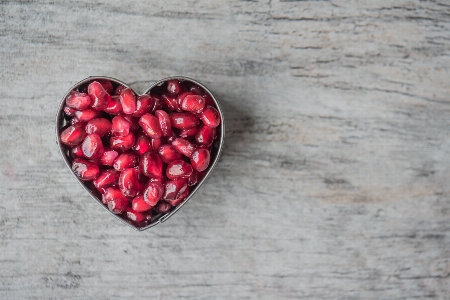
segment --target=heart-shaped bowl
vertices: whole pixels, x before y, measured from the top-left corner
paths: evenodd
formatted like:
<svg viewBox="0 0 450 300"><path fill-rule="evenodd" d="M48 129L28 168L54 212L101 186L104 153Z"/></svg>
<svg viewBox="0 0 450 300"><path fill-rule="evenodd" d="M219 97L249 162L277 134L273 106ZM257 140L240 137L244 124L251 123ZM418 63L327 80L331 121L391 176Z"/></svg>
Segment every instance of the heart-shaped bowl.
<svg viewBox="0 0 450 300"><path fill-rule="evenodd" d="M142 95L146 94L148 95L160 92L165 89L169 80L177 80L191 85L195 85L203 89L204 93L210 96L209 99L213 101L216 109L219 113L221 121L219 126L216 129L216 137L211 147L211 153L210 162L208 168L202 172L203 178L196 184L191 187L189 194L181 203L173 207L167 213L152 213L150 222L137 224L127 219L122 215L112 213L102 201L102 196L99 191L95 188L91 182L85 182L76 176L72 169L72 158L69 152L69 148L61 142L60 136L62 131L70 125L69 118L65 115L64 110L66 106L66 99L72 91L82 92L86 92L88 85L94 81L110 81L113 86L113 90L120 86L131 89L135 95L140 95L126 84L114 78L102 76L92 76L75 84L63 97L56 116L56 131L57 143L62 157L66 165L82 187L86 190L91 197L97 202L108 212L125 224L138 231L142 231L166 221L186 204L209 176L216 164L218 160L223 147L225 130L224 117L223 112L218 101L209 89L201 83L191 78L183 76L174 76L162 79L152 84Z"/></svg>

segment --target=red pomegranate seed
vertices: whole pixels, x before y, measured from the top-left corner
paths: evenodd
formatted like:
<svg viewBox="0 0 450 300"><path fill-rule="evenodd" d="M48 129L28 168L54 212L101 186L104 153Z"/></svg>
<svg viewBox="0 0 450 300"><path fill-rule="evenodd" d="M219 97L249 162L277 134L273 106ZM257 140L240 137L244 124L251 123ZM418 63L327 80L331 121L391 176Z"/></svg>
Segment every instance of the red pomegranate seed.
<svg viewBox="0 0 450 300"><path fill-rule="evenodd" d="M91 104L90 102L91 107L95 109L96 110L103 110L107 107L109 102L111 99L111 97L106 91L101 84L97 81L94 81L88 85L88 93L91 99Z"/></svg>
<svg viewBox="0 0 450 300"><path fill-rule="evenodd" d="M161 139L150 139L150 144L151 142L152 149L157 149L161 146L162 142Z"/></svg>
<svg viewBox="0 0 450 300"><path fill-rule="evenodd" d="M194 84L190 87L189 91L197 95L202 95L206 92L199 86Z"/></svg>
<svg viewBox="0 0 450 300"><path fill-rule="evenodd" d="M102 79L98 80L98 81L109 95L110 94L113 92L113 86L111 82L111 81L104 79L105 80Z"/></svg>
<svg viewBox="0 0 450 300"><path fill-rule="evenodd" d="M182 130L179 135L182 138L188 138L196 135L196 134L198 130L198 128L197 127L193 127L191 128Z"/></svg>
<svg viewBox="0 0 450 300"><path fill-rule="evenodd" d="M68 96L66 99L66 104L67 106L76 110L83 110L89 107L90 103L91 103L91 99L89 95L85 93L81 93L76 91L72 91Z"/></svg>
<svg viewBox="0 0 450 300"><path fill-rule="evenodd" d="M214 107L215 105L215 103L213 99L210 94L206 93L203 95L202 96L205 100L205 102L206 106L210 106Z"/></svg>
<svg viewBox="0 0 450 300"><path fill-rule="evenodd" d="M128 198L125 197L122 193L119 188L115 187L108 187L102 195L102 202L105 204L112 200L117 199L121 199L127 201L125 202L129 202Z"/></svg>
<svg viewBox="0 0 450 300"><path fill-rule="evenodd" d="M160 201L155 208L155 209L158 213L165 214L165 213L169 212L172 207L172 205L165 201Z"/></svg>
<svg viewBox="0 0 450 300"><path fill-rule="evenodd" d="M115 116L112 120L112 125L111 129L112 135L117 136L125 136L129 134L131 125L129 121L127 120L122 116L118 115L119 116Z"/></svg>
<svg viewBox="0 0 450 300"><path fill-rule="evenodd" d="M105 170L100 173L100 174L97 179L93 181L94 186L98 189L105 188L112 186L117 186L119 177L119 172L118 172L114 170Z"/></svg>
<svg viewBox="0 0 450 300"><path fill-rule="evenodd" d="M170 117L172 126L179 129L186 129L194 127L198 125L199 125L199 120L194 114L190 113L174 113L170 115Z"/></svg>
<svg viewBox="0 0 450 300"><path fill-rule="evenodd" d="M167 201L174 207L179 205L188 197L189 193L189 188L186 188L184 192L179 195L179 197L174 200L171 201Z"/></svg>
<svg viewBox="0 0 450 300"><path fill-rule="evenodd" d="M145 202L144 197L143 195L139 195L135 197L132 202L132 209L138 212L143 212L151 210L154 207Z"/></svg>
<svg viewBox="0 0 450 300"><path fill-rule="evenodd" d="M201 149L197 149L192 153L191 160L192 167L196 170L200 172L206 170L209 165L210 159L210 154L209 150L199 148Z"/></svg>
<svg viewBox="0 0 450 300"><path fill-rule="evenodd" d="M160 126L159 121L156 117L148 113L144 115L139 119L139 124L147 135L151 138L153 139L157 139L161 138L162 134L162 131Z"/></svg>
<svg viewBox="0 0 450 300"><path fill-rule="evenodd" d="M185 90L184 86L182 84L179 80L173 79L175 80L169 80L167 83L167 91L172 95L176 95Z"/></svg>
<svg viewBox="0 0 450 300"><path fill-rule="evenodd" d="M194 93L190 92L186 92L179 94L177 97L177 104L180 108L181 106L181 105L185 97L189 95L195 95Z"/></svg>
<svg viewBox="0 0 450 300"><path fill-rule="evenodd" d="M220 117L219 112L215 108L211 106L207 106L200 115L200 118L205 125L209 127L213 128L217 127L220 123Z"/></svg>
<svg viewBox="0 0 450 300"><path fill-rule="evenodd" d="M115 170L120 171L122 171L128 168L132 168L138 165L138 158L134 153L128 152L122 154L118 156L114 162L113 166Z"/></svg>
<svg viewBox="0 0 450 300"><path fill-rule="evenodd" d="M198 130L195 136L195 140L197 144L209 146L211 146L214 140L216 132L216 129L214 128L209 127L205 125L202 125Z"/></svg>
<svg viewBox="0 0 450 300"><path fill-rule="evenodd" d="M172 161L179 160L183 157L181 155L172 145L166 144L161 146L158 149L158 153L163 162L167 164L171 163Z"/></svg>
<svg viewBox="0 0 450 300"><path fill-rule="evenodd" d="M142 155L140 159L140 172L146 176L156 178L161 177L162 173L162 167L163 167L161 159L158 155L158 154L151 152L147 152Z"/></svg>
<svg viewBox="0 0 450 300"><path fill-rule="evenodd" d="M197 175L199 175L197 171L195 170L194 169L192 173L190 177L189 175L188 182L188 186L192 186L196 185L199 181L199 176Z"/></svg>
<svg viewBox="0 0 450 300"><path fill-rule="evenodd" d="M115 160L118 156L120 154L116 151L111 149L105 149L103 154L99 161L102 165L112 166L113 165Z"/></svg>
<svg viewBox="0 0 450 300"><path fill-rule="evenodd" d="M107 113L111 115L117 115L121 113L122 111L122 106L120 102L119 96L112 96L110 102L109 100L107 107L103 110Z"/></svg>
<svg viewBox="0 0 450 300"><path fill-rule="evenodd" d="M182 138L176 138L172 143L172 145L177 151L186 156L190 158L192 154L195 149L195 146L188 141Z"/></svg>
<svg viewBox="0 0 450 300"><path fill-rule="evenodd" d="M82 150L81 144L78 144L70 149L70 155L73 159L76 158L86 158L83 153Z"/></svg>
<svg viewBox="0 0 450 300"><path fill-rule="evenodd" d="M143 194L144 200L147 204L151 206L155 206L161 198L162 197L164 192L164 188L162 184L159 182L149 182Z"/></svg>
<svg viewBox="0 0 450 300"><path fill-rule="evenodd" d="M117 86L117 87L114 92L115 95L120 96L120 95L125 88L126 90L126 87L122 85L121 85Z"/></svg>
<svg viewBox="0 0 450 300"><path fill-rule="evenodd" d="M189 164L185 162L182 160L178 160L171 162L168 166L166 170L166 175L169 179L182 178L189 178L191 175L193 171L193 167Z"/></svg>
<svg viewBox="0 0 450 300"><path fill-rule="evenodd" d="M71 117L75 116L76 109L70 108L72 107L65 106L63 110L65 115L69 117Z"/></svg>
<svg viewBox="0 0 450 300"><path fill-rule="evenodd" d="M96 133L101 137L109 133L111 129L111 122L108 120L104 118L97 118L90 120L85 127L85 131L89 134Z"/></svg>
<svg viewBox="0 0 450 300"><path fill-rule="evenodd" d="M102 112L100 111L88 108L82 111L77 111L75 112L75 116L79 121L83 122L87 122L93 119L101 116Z"/></svg>
<svg viewBox="0 0 450 300"><path fill-rule="evenodd" d="M128 200L126 199L120 198L116 198L107 202L108 209L113 213L116 214L122 214L128 207Z"/></svg>
<svg viewBox="0 0 450 300"><path fill-rule="evenodd" d="M127 135L122 137L118 136L117 137L115 136L111 137L110 142L110 148L114 149L115 150L125 151L131 149L131 148L134 144L135 140L135 137L133 133L131 133Z"/></svg>
<svg viewBox="0 0 450 300"><path fill-rule="evenodd" d="M121 92L120 96L120 100L123 110L124 114L132 114L136 111L137 105L137 100L135 95L131 89L130 88L126 88Z"/></svg>
<svg viewBox="0 0 450 300"><path fill-rule="evenodd" d="M137 136L136 141L133 147L133 151L134 150L140 155L141 155L152 150L152 148L149 140L145 135L141 134Z"/></svg>
<svg viewBox="0 0 450 300"><path fill-rule="evenodd" d="M129 123L130 121L130 130L133 132L135 132L139 130L140 128L138 121L139 119L134 117L131 115L122 114L121 116L127 120Z"/></svg>
<svg viewBox="0 0 450 300"><path fill-rule="evenodd" d="M139 184L137 171L133 168L130 168L126 169L120 173L119 182L119 187L123 195L127 197L135 197L139 191L140 187L140 184Z"/></svg>
<svg viewBox="0 0 450 300"><path fill-rule="evenodd" d="M82 180L85 181L93 180L97 178L99 174L100 171L97 165L97 164L88 161L80 158L77 158L73 160L72 165L72 169L74 174Z"/></svg>
<svg viewBox="0 0 450 300"><path fill-rule="evenodd" d="M155 110L155 115L158 119L162 133L163 136L171 136L172 134L172 129L171 122L169 116L165 111L161 110L157 110L156 112Z"/></svg>
<svg viewBox="0 0 450 300"><path fill-rule="evenodd" d="M194 112L198 113L202 112L205 107L205 102L204 98L198 95L188 95L183 98L183 99L181 103L181 108L186 111Z"/></svg>
<svg viewBox="0 0 450 300"><path fill-rule="evenodd" d="M130 208L126 208L125 211L126 217L130 220L136 223L139 223L145 220L146 216L143 214Z"/></svg>
<svg viewBox="0 0 450 300"><path fill-rule="evenodd" d="M142 95L137 98L136 105L136 110L132 115L135 117L141 117L146 113L150 112L154 106L155 104L155 99L153 98L149 95Z"/></svg>
<svg viewBox="0 0 450 300"><path fill-rule="evenodd" d="M82 142L86 136L86 132L85 132L83 127L84 123L78 123L70 126L61 132L60 137L61 142L66 145L70 146L74 146Z"/></svg>
<svg viewBox="0 0 450 300"><path fill-rule="evenodd" d="M153 94L149 95L154 99L155 103L152 109L151 108L151 112L162 109L164 105L164 101L160 95Z"/></svg>
<svg viewBox="0 0 450 300"><path fill-rule="evenodd" d="M103 155L104 149L103 144L101 138L97 133L92 133L94 134L89 134L84 140L82 144L82 150L85 157L89 159L95 159L99 158Z"/></svg>
<svg viewBox="0 0 450 300"><path fill-rule="evenodd" d="M181 111L180 107L179 106L176 98L172 96L168 95L162 95L163 100L166 107L169 111Z"/></svg>
<svg viewBox="0 0 450 300"><path fill-rule="evenodd" d="M81 122L80 120L75 117L71 118L69 122L71 124L69 125L74 125L80 123L86 124L85 122Z"/></svg>
<svg viewBox="0 0 450 300"><path fill-rule="evenodd" d="M178 178L166 182L165 185L165 191L163 197L164 200L174 200L180 196L188 187L187 182L187 180L183 178Z"/></svg>

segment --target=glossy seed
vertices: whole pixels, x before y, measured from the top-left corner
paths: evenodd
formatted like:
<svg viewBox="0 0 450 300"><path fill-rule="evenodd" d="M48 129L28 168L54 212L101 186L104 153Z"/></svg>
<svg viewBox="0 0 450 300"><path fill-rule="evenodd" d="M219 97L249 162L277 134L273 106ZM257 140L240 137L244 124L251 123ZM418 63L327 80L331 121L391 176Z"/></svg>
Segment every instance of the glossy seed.
<svg viewBox="0 0 450 300"><path fill-rule="evenodd" d="M120 102L122 106L123 112L126 114L132 114L136 111L137 105L137 101L136 96L133 91L129 88L126 88L121 92L120 97Z"/></svg>
<svg viewBox="0 0 450 300"><path fill-rule="evenodd" d="M211 106L207 106L200 115L200 118L203 123L207 126L213 128L217 127L220 123L220 116L218 110Z"/></svg>
<svg viewBox="0 0 450 300"><path fill-rule="evenodd" d="M164 163L169 164L174 161L176 160L180 160L182 157L181 153L176 150L172 145L166 144L161 146L158 149L158 153L160 157Z"/></svg>
<svg viewBox="0 0 450 300"><path fill-rule="evenodd" d="M76 91L72 91L68 96L66 99L66 104L67 106L76 110L83 110L89 107L90 103L91 103L91 99L89 95L85 93L81 93Z"/></svg>
<svg viewBox="0 0 450 300"><path fill-rule="evenodd" d="M181 109L179 105L178 104L177 98L174 97L170 95L162 95L162 98L165 106L168 111L181 111Z"/></svg>
<svg viewBox="0 0 450 300"><path fill-rule="evenodd" d="M122 214L128 207L128 200L120 198L116 198L107 202L108 209L113 213L116 214Z"/></svg>
<svg viewBox="0 0 450 300"><path fill-rule="evenodd" d="M140 212L134 210L128 207L128 208L125 209L125 213L127 218L132 221L136 223L139 223L145 220L145 215Z"/></svg>
<svg viewBox="0 0 450 300"><path fill-rule="evenodd" d="M67 117L71 117L75 116L76 109L70 108L72 107L64 106L64 110L63 108L64 113Z"/></svg>
<svg viewBox="0 0 450 300"><path fill-rule="evenodd" d="M142 155L140 159L140 172L146 176L156 178L161 177L163 164L161 159L158 155L158 154L151 152L147 152Z"/></svg>
<svg viewBox="0 0 450 300"><path fill-rule="evenodd" d="M101 137L96 133L91 134L87 135L82 144L82 150L85 157L89 159L95 159L99 158L103 155L104 151L103 143L102 142Z"/></svg>
<svg viewBox="0 0 450 300"><path fill-rule="evenodd" d="M102 188L106 188L112 186L117 186L119 177L119 172L112 170L108 169L110 170L105 170L101 172L97 179L96 178L93 182L94 186L98 189Z"/></svg>
<svg viewBox="0 0 450 300"><path fill-rule="evenodd" d="M95 118L91 120L90 120L85 127L85 131L89 134L96 133L101 137L102 137L110 132L111 128L111 122L108 120L104 118Z"/></svg>
<svg viewBox="0 0 450 300"><path fill-rule="evenodd" d="M139 191L140 187L140 184L139 184L137 171L133 168L129 168L124 170L120 173L119 182L119 187L123 195L127 197L135 197Z"/></svg>
<svg viewBox="0 0 450 300"><path fill-rule="evenodd" d="M131 207L132 207L132 209L138 212L143 212L151 210L154 207L150 205L144 200L144 196L142 195L138 195L133 199Z"/></svg>
<svg viewBox="0 0 450 300"><path fill-rule="evenodd" d="M180 134L179 132L179 137L184 138L189 138L195 136L198 130L198 128L196 127L192 127L192 128L181 130Z"/></svg>
<svg viewBox="0 0 450 300"><path fill-rule="evenodd" d="M75 112L75 116L79 121L83 122L87 122L95 118L97 118L101 116L102 114L102 112L94 109L89 108L82 111L77 111Z"/></svg>
<svg viewBox="0 0 450 300"><path fill-rule="evenodd" d="M155 110L155 115L158 119L159 123L162 133L163 136L171 136L172 134L172 130L171 121L169 116L165 111L161 110L157 110L156 112Z"/></svg>
<svg viewBox="0 0 450 300"><path fill-rule="evenodd" d="M136 111L131 114L135 117L141 117L145 114L151 111L154 106L156 100L149 95L142 95L137 98L136 105Z"/></svg>
<svg viewBox="0 0 450 300"><path fill-rule="evenodd" d="M128 150L133 146L135 141L135 137L133 133L131 133L127 135L122 137L120 136L115 136L111 137L110 142L110 148L116 150L124 151Z"/></svg>
<svg viewBox="0 0 450 300"><path fill-rule="evenodd" d="M82 180L85 181L93 180L97 178L99 174L100 171L97 165L97 164L88 161L80 158L77 158L73 160L72 165L72 169L74 174Z"/></svg>
<svg viewBox="0 0 450 300"><path fill-rule="evenodd" d="M102 202L105 204L112 200L117 199L121 199L126 201L127 202L128 202L128 198L123 195L119 188L115 187L108 187L102 195Z"/></svg>
<svg viewBox="0 0 450 300"><path fill-rule="evenodd" d="M111 131L112 135L117 136L125 136L129 134L131 125L129 121L124 118L123 116L117 115L112 120L112 124Z"/></svg>
<svg viewBox="0 0 450 300"><path fill-rule="evenodd" d="M167 167L166 171L166 175L169 179L182 178L189 178L191 175L193 171L193 167L189 164L185 162L182 160L178 160L171 162Z"/></svg>
<svg viewBox="0 0 450 300"><path fill-rule="evenodd" d="M147 204L151 206L155 206L162 197L164 192L164 188L162 184L159 182L149 182L147 186L143 193L144 200Z"/></svg>
<svg viewBox="0 0 450 300"><path fill-rule="evenodd" d="M147 136L148 136L153 139L157 139L161 138L162 134L162 131L160 126L159 121L156 117L148 113L144 115L139 119L139 124Z"/></svg>
<svg viewBox="0 0 450 300"><path fill-rule="evenodd" d="M128 168L132 168L138 165L138 158L135 154L130 152L126 152L119 155L114 162L113 166L115 170L120 171L122 171Z"/></svg>
<svg viewBox="0 0 450 300"><path fill-rule="evenodd" d="M194 127L199 125L199 120L194 114L190 113L172 113L170 116L171 123L173 127L180 129L186 129Z"/></svg>
<svg viewBox="0 0 450 300"><path fill-rule="evenodd" d="M94 81L88 85L88 93L91 99L91 101L90 105L93 109L98 110L103 110L107 107L110 100L111 100L111 96L107 93L103 86L97 81Z"/></svg>
<svg viewBox="0 0 450 300"><path fill-rule="evenodd" d="M107 107L103 111L111 115L117 115L121 113L122 111L122 106L120 102L119 96L112 96L110 102L109 100Z"/></svg>
<svg viewBox="0 0 450 300"><path fill-rule="evenodd" d="M113 166L115 159L118 157L119 153L115 150L107 148L109 149L107 149L105 148L104 152L99 161L102 165Z"/></svg>
<svg viewBox="0 0 450 300"><path fill-rule="evenodd" d="M204 98L198 95L186 95L181 102L181 108L186 111L199 113L202 112L205 107L205 102Z"/></svg>
<svg viewBox="0 0 450 300"><path fill-rule="evenodd" d="M100 79L98 80L97 80L102 86L108 94L111 94L113 91L113 86L111 82L112 81L110 81L106 79Z"/></svg>
<svg viewBox="0 0 450 300"><path fill-rule="evenodd" d="M85 133L84 127L82 123L79 123L80 125L75 124L70 126L61 132L60 137L61 142L66 145L70 146L74 146L82 142L86 136L86 131Z"/></svg>
<svg viewBox="0 0 450 300"><path fill-rule="evenodd" d="M159 213L164 214L168 212L169 212L172 207L173 206L169 203L165 201L161 201L156 205L155 210Z"/></svg>
<svg viewBox="0 0 450 300"><path fill-rule="evenodd" d="M191 159L191 161L192 167L196 170L200 172L206 170L209 165L210 159L210 153L208 149L197 148L192 154Z"/></svg>
<svg viewBox="0 0 450 300"><path fill-rule="evenodd" d="M176 95L185 90L184 86L182 84L179 80L174 79L172 80L167 81L167 91L172 95Z"/></svg>
<svg viewBox="0 0 450 300"><path fill-rule="evenodd" d="M166 182L164 186L164 192L163 199L166 200L174 200L180 196L188 187L187 182L187 180L183 178L178 178Z"/></svg>
<svg viewBox="0 0 450 300"><path fill-rule="evenodd" d="M197 144L202 145L211 146L214 140L216 133L216 128L212 128L205 125L202 125L198 130L196 134L195 135L195 140Z"/></svg>
<svg viewBox="0 0 450 300"><path fill-rule="evenodd" d="M140 156L141 155L147 152L152 151L152 147L150 143L150 141L148 137L142 134L140 134L136 137L136 141L133 147L133 150L137 152Z"/></svg>
<svg viewBox="0 0 450 300"><path fill-rule="evenodd" d="M188 141L182 138L176 138L172 143L172 145L177 151L186 156L190 158L192 154L195 149L195 146Z"/></svg>
<svg viewBox="0 0 450 300"><path fill-rule="evenodd" d="M86 158L83 153L82 150L81 144L78 144L70 149L70 154L71 158Z"/></svg>

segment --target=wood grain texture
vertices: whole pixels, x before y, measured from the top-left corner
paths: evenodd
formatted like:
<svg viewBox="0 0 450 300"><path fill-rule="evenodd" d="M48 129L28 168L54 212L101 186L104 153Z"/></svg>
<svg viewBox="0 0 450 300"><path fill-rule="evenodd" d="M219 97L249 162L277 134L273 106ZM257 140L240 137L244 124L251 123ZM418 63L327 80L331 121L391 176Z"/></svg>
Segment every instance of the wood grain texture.
<svg viewBox="0 0 450 300"><path fill-rule="evenodd" d="M422 299L427 298L450 299L450 3L446 1L299 1L291 0L245 1L197 1L2 1L0 5L0 129L0 299L256 299ZM108 75L130 83L143 92L153 80L172 75L188 75L206 84L221 99L227 125L225 150L213 174L192 200L168 222L141 233L133 231L105 213L76 183L60 158L55 142L54 117L61 98L70 86L89 75Z"/></svg>

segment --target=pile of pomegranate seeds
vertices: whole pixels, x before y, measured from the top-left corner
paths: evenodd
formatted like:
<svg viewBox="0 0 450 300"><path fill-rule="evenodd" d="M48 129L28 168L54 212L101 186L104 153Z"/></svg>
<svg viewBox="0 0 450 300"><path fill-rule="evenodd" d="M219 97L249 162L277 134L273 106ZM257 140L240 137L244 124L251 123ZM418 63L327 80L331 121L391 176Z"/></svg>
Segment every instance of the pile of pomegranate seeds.
<svg viewBox="0 0 450 300"><path fill-rule="evenodd" d="M199 86L189 81L170 80L152 90L150 94L138 96L130 89L109 80L96 80L79 87L70 93L66 99L64 112L69 124L60 134L60 140L67 148L74 173L89 186L100 193L103 204L112 212L121 216L126 220L139 227L148 226L152 219L168 212L180 204L188 197L190 190L203 179L211 160L211 151L215 150L213 143L218 136L217 129L221 121L219 113L210 94Z"/></svg>

